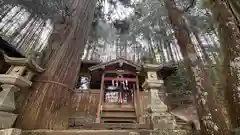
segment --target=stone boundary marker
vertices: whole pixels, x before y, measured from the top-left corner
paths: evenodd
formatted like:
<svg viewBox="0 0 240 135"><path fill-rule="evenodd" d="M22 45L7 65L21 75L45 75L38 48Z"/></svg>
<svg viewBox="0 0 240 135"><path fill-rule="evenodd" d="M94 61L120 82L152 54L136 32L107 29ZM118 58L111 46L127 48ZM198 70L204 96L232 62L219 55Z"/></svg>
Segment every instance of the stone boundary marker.
<svg viewBox="0 0 240 135"><path fill-rule="evenodd" d="M233 135L240 135L240 128L237 128L233 130Z"/></svg>

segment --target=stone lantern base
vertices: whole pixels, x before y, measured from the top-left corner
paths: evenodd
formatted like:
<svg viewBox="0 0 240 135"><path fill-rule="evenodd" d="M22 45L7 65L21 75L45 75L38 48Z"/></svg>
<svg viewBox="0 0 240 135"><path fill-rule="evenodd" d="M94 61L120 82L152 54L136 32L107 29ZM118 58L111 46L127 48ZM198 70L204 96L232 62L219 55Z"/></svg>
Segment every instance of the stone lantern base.
<svg viewBox="0 0 240 135"><path fill-rule="evenodd" d="M0 135L21 135L21 132L23 132L19 129L12 128L8 129L0 130Z"/></svg>
<svg viewBox="0 0 240 135"><path fill-rule="evenodd" d="M11 128L15 121L17 117L17 114L15 114L7 112L0 111L0 129Z"/></svg>

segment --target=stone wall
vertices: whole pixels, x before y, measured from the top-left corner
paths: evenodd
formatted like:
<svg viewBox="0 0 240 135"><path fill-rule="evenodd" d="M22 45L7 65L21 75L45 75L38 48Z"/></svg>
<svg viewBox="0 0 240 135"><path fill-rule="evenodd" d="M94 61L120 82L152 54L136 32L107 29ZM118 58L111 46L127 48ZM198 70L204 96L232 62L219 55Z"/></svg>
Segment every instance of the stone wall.
<svg viewBox="0 0 240 135"><path fill-rule="evenodd" d="M152 131L152 135L195 135L192 131L188 130L166 130L168 129L164 130Z"/></svg>

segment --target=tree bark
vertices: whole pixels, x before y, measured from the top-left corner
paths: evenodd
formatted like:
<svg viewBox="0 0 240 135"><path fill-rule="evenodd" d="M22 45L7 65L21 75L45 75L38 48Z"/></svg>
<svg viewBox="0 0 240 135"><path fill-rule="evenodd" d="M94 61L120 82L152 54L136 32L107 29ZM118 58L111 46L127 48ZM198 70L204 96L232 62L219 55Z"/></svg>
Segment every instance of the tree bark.
<svg viewBox="0 0 240 135"><path fill-rule="evenodd" d="M1 9L0 13L1 12L0 16L0 20L1 20L12 10L12 6L8 5L5 6L7 7L1 7L0 9Z"/></svg>
<svg viewBox="0 0 240 135"><path fill-rule="evenodd" d="M9 38L11 42L13 42L15 37L17 37L17 35L19 35L24 28L28 25L29 21L31 21L31 19L36 18L37 18L37 16L33 14L31 14L26 21L22 24L21 23L21 27L20 25Z"/></svg>
<svg viewBox="0 0 240 135"><path fill-rule="evenodd" d="M96 0L75 0L72 7L74 12L67 22L71 23L67 25L66 29L68 34L64 37L64 41L60 48L50 59L47 66L46 71L39 76L31 89L29 95L25 98L27 99L19 113L21 113L16 123L16 127L23 129L68 129L68 122L69 114L68 110L71 96L69 89L57 84L53 83L43 83L42 80L53 81L64 84L70 88L74 88L80 67L81 61L81 57L83 53L85 44L87 40L93 17Z"/></svg>
<svg viewBox="0 0 240 135"><path fill-rule="evenodd" d="M240 38L240 34L234 23L234 18L224 3L220 0L211 0L211 9L213 16L214 19L217 25L217 30L218 30L221 47L221 49L223 57L223 61L222 63L223 67L222 71L224 76L223 75L222 82L221 82L225 90L225 97L227 102L228 114L229 114L232 128L235 128L240 127L240 99L239 95L240 81L240 61L239 63L240 56L239 52L240 52L239 46L240 46L239 40Z"/></svg>
<svg viewBox="0 0 240 135"><path fill-rule="evenodd" d="M229 135L228 128L223 115L220 107L215 100L216 98L211 81L208 77L203 65L197 56L188 30L187 25L183 16L182 12L177 9L174 0L165 0L165 5L167 9L170 22L174 31L175 36L180 47L180 50L183 56L185 65L190 79L194 80L191 86L194 94L197 111L201 127L202 134L207 135L213 134L218 135ZM214 128L216 125L218 129Z"/></svg>
<svg viewBox="0 0 240 135"><path fill-rule="evenodd" d="M228 6L229 10L232 14L233 16L236 20L235 19L236 22L236 26L237 24L240 31L240 2L235 0L225 0L226 5Z"/></svg>

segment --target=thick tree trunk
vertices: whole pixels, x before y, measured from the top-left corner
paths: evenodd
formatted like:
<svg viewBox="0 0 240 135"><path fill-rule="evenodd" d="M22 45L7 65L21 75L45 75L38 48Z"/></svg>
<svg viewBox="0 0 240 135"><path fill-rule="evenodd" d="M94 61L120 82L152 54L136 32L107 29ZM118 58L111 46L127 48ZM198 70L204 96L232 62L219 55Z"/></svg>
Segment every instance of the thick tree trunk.
<svg viewBox="0 0 240 135"><path fill-rule="evenodd" d="M229 114L232 127L235 128L240 127L240 99L239 95L240 91L239 92L240 86L240 61L239 63L240 56L239 52L240 52L239 46L240 34L234 23L234 18L227 8L225 4L220 0L211 0L211 9L215 22L216 22L221 46L221 50L223 55L223 73L224 75L221 82L224 87L225 91L225 95L228 105L227 103L228 112Z"/></svg>
<svg viewBox="0 0 240 135"><path fill-rule="evenodd" d="M195 83L192 83L191 87L193 91L195 99L195 102L200 121L202 134L207 135L213 134L218 135L227 135L229 134L227 124L226 126L225 120L221 111L220 107L216 102L215 94L213 90L214 89L210 81L211 81L208 77L203 65L202 66L201 62L197 56L192 42L190 36L185 20L182 13L178 10L174 4L174 0L165 0L165 5L168 11L169 19L173 29L174 29L174 33L178 43L180 47L180 50L183 56L185 65L187 69L189 77L192 81L193 79ZM216 125L218 129L215 128ZM211 131L208 130L211 129Z"/></svg>
<svg viewBox="0 0 240 135"><path fill-rule="evenodd" d="M11 41L12 43L14 40L16 36L17 38L17 35L20 35L21 31L30 23L28 22L32 20L30 19L37 18L37 15L31 14L25 22L14 31L14 32L9 38Z"/></svg>
<svg viewBox="0 0 240 135"><path fill-rule="evenodd" d="M13 22L13 18L19 15L19 13L20 15L22 11L23 11L25 10L21 7L18 8L20 9L16 9L15 13L10 17L6 19L8 21L3 25L1 26L0 31L5 32L3 31L4 29L7 30L10 28L8 27L12 27L12 25L8 25L12 23L10 22ZM2 18L1 19L1 20L5 18L4 17ZM8 11L10 12L13 10ZM14 8L13 6L12 10ZM8 14L7 12L6 16Z"/></svg>
<svg viewBox="0 0 240 135"><path fill-rule="evenodd" d="M58 84L52 83L43 83L43 80L52 81L64 84L72 89L75 85L81 62L81 57L83 53L85 44L87 39L93 17L96 0L75 0L73 6L74 13L73 14L69 21L72 23L67 26L68 35L64 38L65 40L58 51L51 57L49 61L45 72L39 76L37 82L34 83L32 90L28 91L30 92L21 110L17 122L15 126L23 129L64 129L68 128L68 121L69 115L68 111L71 95L69 89Z"/></svg>
<svg viewBox="0 0 240 135"><path fill-rule="evenodd" d="M229 10L232 14L233 16L236 20L235 19L237 26L238 24L239 31L240 29L240 1L234 0L225 0L226 5L228 6Z"/></svg>
<svg viewBox="0 0 240 135"><path fill-rule="evenodd" d="M1 7L0 10L1 8L0 12L1 12L0 16L0 20L1 20L12 10L12 6L8 5L5 6L7 7Z"/></svg>

